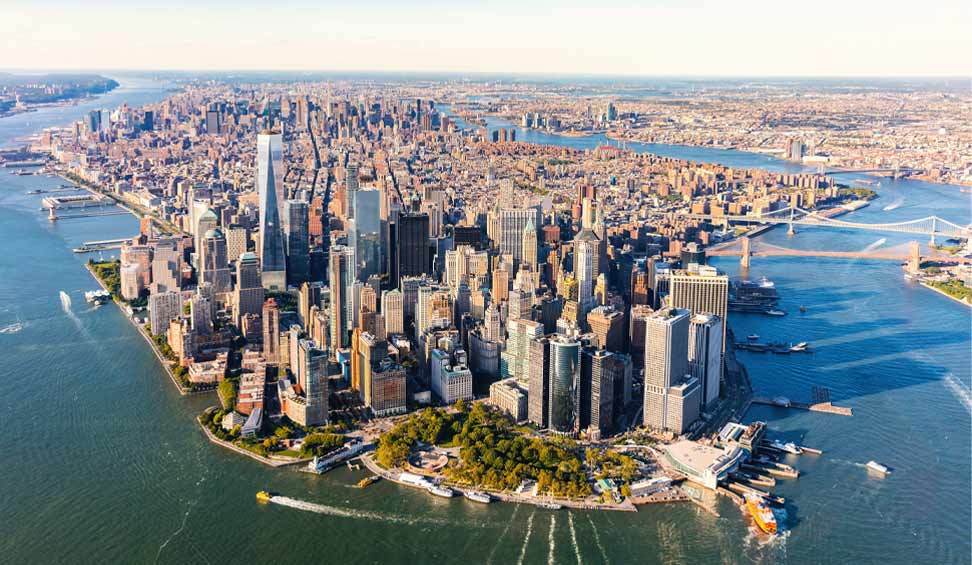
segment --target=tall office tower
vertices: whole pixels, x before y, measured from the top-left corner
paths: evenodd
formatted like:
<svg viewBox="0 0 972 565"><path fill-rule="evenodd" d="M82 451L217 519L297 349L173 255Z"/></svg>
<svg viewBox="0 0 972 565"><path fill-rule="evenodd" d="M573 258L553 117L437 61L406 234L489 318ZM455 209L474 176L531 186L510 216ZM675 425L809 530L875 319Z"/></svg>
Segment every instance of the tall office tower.
<svg viewBox="0 0 972 565"><path fill-rule="evenodd" d="M350 297L351 290L353 250L344 246L333 246L330 250L329 271L331 342L331 352L336 355L337 351L348 346L349 342L348 332L351 328Z"/></svg>
<svg viewBox="0 0 972 565"><path fill-rule="evenodd" d="M421 213L407 213L401 215L396 223L397 231L398 254L397 265L398 276L402 278L422 275L430 273L429 230L429 218L427 214Z"/></svg>
<svg viewBox="0 0 972 565"><path fill-rule="evenodd" d="M653 286L650 275L647 270L637 267L631 271L631 298L630 303L633 305L650 305L652 302L651 295Z"/></svg>
<svg viewBox="0 0 972 565"><path fill-rule="evenodd" d="M568 434L574 432L578 414L577 405L577 398L581 368L581 346L578 340L568 336L557 334L549 339L550 356L549 369L549 398L548 402L549 412L548 418L549 428L555 432Z"/></svg>
<svg viewBox="0 0 972 565"><path fill-rule="evenodd" d="M324 290L323 285L319 282L305 282L300 287L298 293L298 307L297 311L299 323L305 328L308 328L311 318L311 310L316 307L320 307Z"/></svg>
<svg viewBox="0 0 972 565"><path fill-rule="evenodd" d="M210 298L200 293L192 294L190 301L190 317L192 330L198 335L208 335L212 334L213 317L212 313L213 305Z"/></svg>
<svg viewBox="0 0 972 565"><path fill-rule="evenodd" d="M540 224L540 213L537 207L529 208L513 208L501 209L499 213L499 237L498 246L500 253L512 255L515 269L524 259L523 243L524 239L524 232L528 224L532 222L535 226Z"/></svg>
<svg viewBox="0 0 972 565"><path fill-rule="evenodd" d="M227 253L229 261L233 263L237 261L241 255L247 251L247 242L249 238L249 233L247 228L238 226L232 226L223 230L227 240Z"/></svg>
<svg viewBox="0 0 972 565"><path fill-rule="evenodd" d="M466 281L462 281L459 286L455 291L453 302L453 322L456 327L461 327L461 321L462 317L470 312L471 292Z"/></svg>
<svg viewBox="0 0 972 565"><path fill-rule="evenodd" d="M630 318L628 340L630 346L629 351L635 363L639 365L643 362L646 340L646 319L653 311L649 306L643 305L637 305L630 308L629 313Z"/></svg>
<svg viewBox="0 0 972 565"><path fill-rule="evenodd" d="M218 110L212 108L206 111L206 133L212 135L218 135L220 132L220 114Z"/></svg>
<svg viewBox="0 0 972 565"><path fill-rule="evenodd" d="M578 302L581 308L581 316L589 311L593 303L593 294L594 282L596 275L594 269L594 258L597 252L598 238L591 230L584 229L574 238L574 276L578 283Z"/></svg>
<svg viewBox="0 0 972 565"><path fill-rule="evenodd" d="M694 314L713 314L719 317L722 323L722 334L726 336L726 325L728 294L728 275L720 274L716 268L709 266L700 266L697 273L681 270L672 271L670 278L669 296L670 304L673 308L685 309L689 310ZM725 352L725 346L723 342L721 351Z"/></svg>
<svg viewBox="0 0 972 565"><path fill-rule="evenodd" d="M308 222L308 214L309 210L307 202L299 200L286 200L284 207L284 228L286 248L286 261L287 283L294 286L298 286L310 278L310 266Z"/></svg>
<svg viewBox="0 0 972 565"><path fill-rule="evenodd" d="M194 250L196 257L194 265L198 268L201 266L202 241L205 234L212 230L218 229L218 218L214 212L209 207L208 202L201 202L195 201L193 204L193 209L196 214L196 218L192 225L194 240Z"/></svg>
<svg viewBox="0 0 972 565"><path fill-rule="evenodd" d="M503 354L507 360L507 369L508 375L522 379L526 379L530 368L529 349L530 340L543 337L543 325L539 323L521 319L519 320L509 320L508 325L509 336L507 340L507 349Z"/></svg>
<svg viewBox="0 0 972 565"><path fill-rule="evenodd" d="M346 169L346 177L345 181L346 189L346 207L348 218L350 219L355 217L355 203L356 197L359 187L359 166L356 164L349 164Z"/></svg>
<svg viewBox="0 0 972 565"><path fill-rule="evenodd" d="M177 291L164 291L159 293L154 293L150 295L148 304L150 315L151 333L154 335L162 334L168 331L171 320L179 318L182 313L182 303L181 294Z"/></svg>
<svg viewBox="0 0 972 565"><path fill-rule="evenodd" d="M579 429L590 429L591 439L597 439L611 432L614 416L613 411L615 395L614 388L616 380L616 369L617 365L615 355L602 349L588 349L583 352L582 363L581 388L579 397L580 413Z"/></svg>
<svg viewBox="0 0 972 565"><path fill-rule="evenodd" d="M232 281L226 254L226 241L221 229L211 229L202 238L202 252L200 258L200 282L206 282L212 284L215 293L225 293L231 290Z"/></svg>
<svg viewBox="0 0 972 565"><path fill-rule="evenodd" d="M297 381L304 394L303 399L303 410L304 422L297 422L306 426L318 426L328 424L328 380L327 376L328 358L327 351L316 347L314 341L303 339L298 341L296 367ZM292 398L290 402L297 400ZM292 412L289 408L288 414Z"/></svg>
<svg viewBox="0 0 972 565"><path fill-rule="evenodd" d="M279 329L280 319L279 308L274 299L270 298L264 302L262 314L263 334L263 351L265 360L269 364L274 365L280 362L280 338Z"/></svg>
<svg viewBox="0 0 972 565"><path fill-rule="evenodd" d="M375 289L372 286L366 285L361 288L359 295L359 310L361 311L378 312L377 293Z"/></svg>
<svg viewBox="0 0 972 565"><path fill-rule="evenodd" d="M691 314L688 310L664 309L653 313L645 319L646 329L644 392L644 404L643 413L645 425L656 429L671 430L679 434L683 431L679 423L685 419L679 416L676 421L670 421L672 416L669 405L672 388L683 383L689 372L688 361L688 336Z"/></svg>
<svg viewBox="0 0 972 565"><path fill-rule="evenodd" d="M528 345L529 357L529 368L528 383L530 394L528 394L528 419L541 429L549 428L550 376L550 350L549 339L545 337L531 339Z"/></svg>
<svg viewBox="0 0 972 565"><path fill-rule="evenodd" d="M258 135L257 144L257 165L256 188L258 193L260 212L259 221L260 239L258 248L261 261L261 278L264 288L268 290L286 290L286 258L282 217L284 217L283 202L286 201L283 180L284 168L283 161L282 134L265 132Z"/></svg>
<svg viewBox="0 0 972 565"><path fill-rule="evenodd" d="M366 281L371 275L380 275L382 263L381 254L381 222L379 213L381 192L372 188L357 191L354 202L355 211L350 234L350 244L355 254L355 273L357 280Z"/></svg>
<svg viewBox="0 0 972 565"><path fill-rule="evenodd" d="M394 289L389 291L387 290L382 292L382 312L385 319L385 327L387 335L398 334L404 334L404 313L403 296L400 290Z"/></svg>
<svg viewBox="0 0 972 565"><path fill-rule="evenodd" d="M530 293L518 290L512 290L509 295L508 306L508 320L532 320L532 305L533 297Z"/></svg>
<svg viewBox="0 0 972 565"><path fill-rule="evenodd" d="M523 263L527 264L532 272L537 272L538 266L538 239L536 227L531 219L524 229L522 238L523 258Z"/></svg>
<svg viewBox="0 0 972 565"><path fill-rule="evenodd" d="M253 252L245 252L239 256L236 266L236 287L234 291L233 310L233 317L237 326L241 326L243 316L250 314L261 315L265 291L261 283L259 268L259 260Z"/></svg>
<svg viewBox="0 0 972 565"><path fill-rule="evenodd" d="M593 293L594 295L594 299L593 303L595 307L604 305L608 303L608 284L606 275L603 272L599 274L598 273Z"/></svg>
<svg viewBox="0 0 972 565"><path fill-rule="evenodd" d="M469 286L474 289L470 295L470 308L469 312L471 317L475 320L485 320L486 308L489 301L489 296L487 292L480 287L476 286L475 282Z"/></svg>
<svg viewBox="0 0 972 565"><path fill-rule="evenodd" d="M503 339L502 330L500 320L500 313L495 302L491 301L487 307L485 313L483 337L488 341L495 343L500 343Z"/></svg>
<svg viewBox="0 0 972 565"><path fill-rule="evenodd" d="M177 240L167 238L158 240L151 264L152 278L151 293L155 294L170 291L177 291L181 288L182 268L182 250Z"/></svg>
<svg viewBox="0 0 972 565"><path fill-rule="evenodd" d="M352 349L355 357L352 367L352 387L359 391L361 397L368 405L371 399L370 376L373 366L388 356L386 341L367 332L355 330L355 344Z"/></svg>
<svg viewBox="0 0 972 565"><path fill-rule="evenodd" d="M611 306L599 306L587 314L587 322L596 339L598 347L612 352L621 353L625 351L625 340L627 331L624 314Z"/></svg>
<svg viewBox="0 0 972 565"><path fill-rule="evenodd" d="M722 324L718 317L710 314L698 314L692 317L689 328L688 347L688 360L690 372L700 383L702 395L702 409L708 409L714 407L718 400L720 391L720 382L723 366L721 357L723 346Z"/></svg>
<svg viewBox="0 0 972 565"><path fill-rule="evenodd" d="M491 293L494 301L501 302L509 299L510 273L505 267L495 269L492 273L492 286Z"/></svg>
<svg viewBox="0 0 972 565"><path fill-rule="evenodd" d="M404 367L391 359L386 357L372 367L369 375L368 388L369 394L364 403L369 406L376 417L381 417L405 413L407 409L406 400L406 373Z"/></svg>

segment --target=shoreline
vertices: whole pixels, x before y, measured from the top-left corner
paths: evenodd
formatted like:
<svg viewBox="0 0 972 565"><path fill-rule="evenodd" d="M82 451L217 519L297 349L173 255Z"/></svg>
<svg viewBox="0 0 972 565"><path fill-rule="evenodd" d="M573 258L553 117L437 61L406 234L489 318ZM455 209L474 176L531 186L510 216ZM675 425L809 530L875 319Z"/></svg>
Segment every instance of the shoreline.
<svg viewBox="0 0 972 565"><path fill-rule="evenodd" d="M213 434L202 421L200 416L196 416L195 420L210 442L241 455L243 455L273 468L278 468L306 463L312 459L306 458L294 460L277 460L263 457L258 454L224 440L220 439ZM208 413L216 407L210 407L203 413Z"/></svg>
<svg viewBox="0 0 972 565"><path fill-rule="evenodd" d="M972 308L972 303L967 302L957 297L951 295L946 292L927 283L923 281L919 281L919 284L923 287L931 290L954 301L967 307Z"/></svg>

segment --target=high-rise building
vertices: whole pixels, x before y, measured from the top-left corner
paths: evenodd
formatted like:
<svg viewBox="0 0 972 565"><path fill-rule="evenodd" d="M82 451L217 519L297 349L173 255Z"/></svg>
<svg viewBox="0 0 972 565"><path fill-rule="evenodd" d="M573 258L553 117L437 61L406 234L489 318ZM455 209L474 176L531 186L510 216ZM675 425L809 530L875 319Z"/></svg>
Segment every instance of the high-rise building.
<svg viewBox="0 0 972 565"><path fill-rule="evenodd" d="M310 279L309 237L308 228L308 203L300 200L286 200L284 208L284 228L286 248L286 263L287 283L296 287Z"/></svg>
<svg viewBox="0 0 972 565"><path fill-rule="evenodd" d="M550 404L550 347L548 338L541 337L530 340L528 346L530 358L529 363L530 369L528 381L529 390L528 399L528 419L541 429L549 428Z"/></svg>
<svg viewBox="0 0 972 565"><path fill-rule="evenodd" d="M336 354L337 350L347 347L349 343L348 332L352 326L351 305L351 288L353 251L349 248L342 246L335 246L330 249L329 271L331 342L331 350Z"/></svg>
<svg viewBox="0 0 972 565"><path fill-rule="evenodd" d="M232 283L227 254L226 238L220 229L210 229L203 235L200 262L200 282L207 282L211 284L215 293L221 293L230 292Z"/></svg>
<svg viewBox="0 0 972 565"><path fill-rule="evenodd" d="M450 404L460 399L469 400L473 399L473 383L472 374L467 364L465 350L459 349L446 350L437 348L432 351L430 363L431 389L445 404Z"/></svg>
<svg viewBox="0 0 972 565"><path fill-rule="evenodd" d="M569 336L557 334L549 339L550 356L549 371L549 413L548 420L550 429L559 433L569 434L574 433L578 415L577 399L581 368L581 347L580 342Z"/></svg>
<svg viewBox="0 0 972 565"><path fill-rule="evenodd" d="M297 358L294 372L303 394L299 396L295 395L287 400L288 404L292 402L297 406L288 406L286 412L290 416L296 412L302 413L303 421L296 420L298 424L306 426L318 426L328 424L328 380L327 376L328 358L327 351L317 348L312 340L303 339L298 341Z"/></svg>
<svg viewBox="0 0 972 565"><path fill-rule="evenodd" d="M587 314L587 322L596 339L598 347L612 352L621 353L625 351L625 345L626 331L624 314L611 306L599 306Z"/></svg>
<svg viewBox="0 0 972 565"><path fill-rule="evenodd" d="M724 274L719 274L718 270L709 266L700 266L697 272L684 270L672 270L669 281L669 299L671 307L690 310L693 314L713 314L719 317L722 323L722 334L726 335L726 322L728 298L728 276ZM723 343L722 352L725 348Z"/></svg>
<svg viewBox="0 0 972 565"><path fill-rule="evenodd" d="M710 409L717 403L720 391L720 381L722 373L722 355L723 343L722 324L718 316L707 314L698 314L692 317L689 328L688 347L688 359L690 372L698 381L701 387L701 400L703 409Z"/></svg>
<svg viewBox="0 0 972 565"><path fill-rule="evenodd" d="M581 382L579 400L579 430L588 429L593 439L598 439L603 435L609 434L613 426L614 388L616 379L615 373L617 364L614 353L600 349L589 349L583 352Z"/></svg>
<svg viewBox="0 0 972 565"><path fill-rule="evenodd" d="M356 197L359 187L359 166L356 164L348 164L346 171L346 176L345 183L346 189L345 193L346 199L346 209L349 219L353 218L355 213L355 203Z"/></svg>
<svg viewBox="0 0 972 565"><path fill-rule="evenodd" d="M431 272L431 268L429 240L429 215L422 213L407 213L399 216L396 226L397 232L397 271L399 277L419 276Z"/></svg>
<svg viewBox="0 0 972 565"><path fill-rule="evenodd" d="M644 424L653 428L682 434L698 416L698 381L690 376L688 362L688 336L691 314L688 310L671 308L656 311L646 318L645 372L644 379ZM695 399L694 414L691 402L693 394Z"/></svg>
<svg viewBox="0 0 972 565"><path fill-rule="evenodd" d="M279 308L274 299L270 298L264 302L262 314L263 334L263 351L265 360L269 364L274 365L280 362L280 346L279 327L280 321L279 312Z"/></svg>
<svg viewBox="0 0 972 565"><path fill-rule="evenodd" d="M529 349L530 340L539 338L543 336L543 325L537 322L520 319L509 319L507 328L509 335L506 343L507 349L503 353L503 357L506 361L507 373L504 377L514 377L526 379L530 368Z"/></svg>
<svg viewBox="0 0 972 565"><path fill-rule="evenodd" d="M190 298L190 315L192 331L197 335L209 335L212 333L213 319L213 304L211 299L203 294L197 292Z"/></svg>
<svg viewBox="0 0 972 565"><path fill-rule="evenodd" d="M257 144L257 166L256 187L258 194L260 212L259 221L259 251L261 262L261 277L263 286L268 290L286 290L286 257L282 219L284 215L283 204L286 199L283 181L284 168L283 161L282 134L265 132L258 135Z"/></svg>
<svg viewBox="0 0 972 565"><path fill-rule="evenodd" d="M530 270L536 274L538 267L538 239L536 227L531 219L524 229L523 234L522 246L523 250L523 263L529 266Z"/></svg>
<svg viewBox="0 0 972 565"><path fill-rule="evenodd" d="M400 290L399 289L387 290L382 292L382 304L381 308L385 321L385 327L387 335L398 334L404 334L404 315L403 296Z"/></svg>
<svg viewBox="0 0 972 565"><path fill-rule="evenodd" d="M261 315L265 291L261 282L259 268L259 260L254 253L245 252L239 256L236 266L237 277L233 303L234 305L233 316L238 328L241 324L243 317L248 314Z"/></svg>
<svg viewBox="0 0 972 565"><path fill-rule="evenodd" d="M355 211L350 230L350 246L354 249L355 259L355 275L358 281L366 281L371 275L380 275L382 270L381 241L381 223L379 211L381 193L377 189L371 188L357 191L354 200Z"/></svg>
<svg viewBox="0 0 972 565"><path fill-rule="evenodd" d="M596 275L595 270L595 257L598 252L598 237L590 230L584 229L574 238L574 276L578 284L578 302L581 308L581 316L589 311L593 303L593 292Z"/></svg>
<svg viewBox="0 0 972 565"><path fill-rule="evenodd" d="M154 293L150 295L148 304L150 316L151 332L154 335L164 334L169 330L170 322L174 319L179 318L182 313L182 304L181 293L177 291L162 291L164 292Z"/></svg>
<svg viewBox="0 0 972 565"><path fill-rule="evenodd" d="M498 247L501 254L510 254L513 258L514 268L518 268L519 264L524 260L524 231L531 222L535 226L540 224L540 213L537 207L529 208L511 208L501 209L499 213L499 222Z"/></svg>

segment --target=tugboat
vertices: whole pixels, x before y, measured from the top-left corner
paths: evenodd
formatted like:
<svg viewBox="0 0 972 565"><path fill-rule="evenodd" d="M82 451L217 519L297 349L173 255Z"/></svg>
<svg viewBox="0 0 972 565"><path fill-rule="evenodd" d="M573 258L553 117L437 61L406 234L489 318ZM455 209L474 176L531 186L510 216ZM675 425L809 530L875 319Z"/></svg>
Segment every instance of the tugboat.
<svg viewBox="0 0 972 565"><path fill-rule="evenodd" d="M256 493L256 498L257 502L262 503L268 503L272 500L272 496L268 491L262 490Z"/></svg>
<svg viewBox="0 0 972 565"><path fill-rule="evenodd" d="M749 493L746 497L747 507L757 526L760 530L768 534L773 535L777 534L777 524L775 516L772 511L765 503L761 497Z"/></svg>

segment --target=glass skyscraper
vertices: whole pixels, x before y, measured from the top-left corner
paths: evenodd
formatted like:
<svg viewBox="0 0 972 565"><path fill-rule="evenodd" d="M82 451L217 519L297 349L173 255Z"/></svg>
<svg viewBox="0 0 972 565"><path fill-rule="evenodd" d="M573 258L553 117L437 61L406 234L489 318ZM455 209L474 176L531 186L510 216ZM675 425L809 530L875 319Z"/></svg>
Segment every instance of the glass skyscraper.
<svg viewBox="0 0 972 565"><path fill-rule="evenodd" d="M380 200L381 192L375 189L365 189L357 191L354 200L354 216L350 242L355 254L355 274L358 281L365 281L372 275L380 275L382 263L381 258L381 239Z"/></svg>
<svg viewBox="0 0 972 565"><path fill-rule="evenodd" d="M264 288L270 290L284 290L286 286L286 260L282 220L284 199L282 141L282 134L265 132L258 135L257 146L257 170L256 187L258 192L260 212L259 222L260 238L261 278Z"/></svg>

